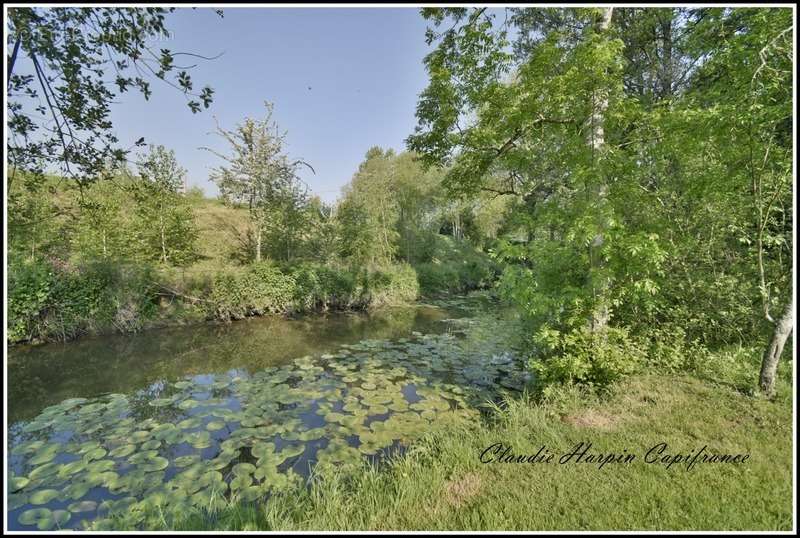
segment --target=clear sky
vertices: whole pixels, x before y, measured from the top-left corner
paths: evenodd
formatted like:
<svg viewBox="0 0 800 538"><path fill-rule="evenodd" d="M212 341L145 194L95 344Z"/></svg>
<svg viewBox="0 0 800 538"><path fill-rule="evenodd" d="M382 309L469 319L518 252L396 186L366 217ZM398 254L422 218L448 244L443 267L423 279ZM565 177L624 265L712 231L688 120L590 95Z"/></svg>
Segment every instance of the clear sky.
<svg viewBox="0 0 800 538"><path fill-rule="evenodd" d="M333 201L351 178L369 147L376 145L404 150L404 139L414 130L416 99L428 82L422 60L429 50L425 42L425 23L417 8L225 8L223 18L205 9L178 9L165 20L172 34L152 43L155 49L165 48L211 56L224 53L219 59L208 61L176 56L176 64L198 64L191 72L196 90L207 84L216 90L211 108L192 115L182 94L156 79L151 82L153 93L148 103L136 90L121 94L113 108L113 121L122 146L126 148L143 135L147 143L164 145L174 150L179 161L189 172L189 184L201 186L209 196L219 192L208 178L210 169L222 161L199 146L208 146L225 151L225 141L212 133L215 115L223 127L231 128L247 116L264 117L264 100L274 102L274 118L287 133L289 156L303 159L315 168L316 176L306 169L300 171L301 176L325 201Z"/></svg>

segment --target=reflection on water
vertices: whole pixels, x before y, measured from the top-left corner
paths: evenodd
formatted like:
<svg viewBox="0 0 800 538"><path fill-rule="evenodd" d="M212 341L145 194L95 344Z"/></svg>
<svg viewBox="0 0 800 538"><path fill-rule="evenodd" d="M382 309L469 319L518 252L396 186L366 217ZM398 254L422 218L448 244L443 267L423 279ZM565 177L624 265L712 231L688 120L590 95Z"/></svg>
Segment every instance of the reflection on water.
<svg viewBox="0 0 800 538"><path fill-rule="evenodd" d="M447 325L438 322L454 312L432 305L428 306L386 308L370 313L336 313L289 319L275 316L252 318L229 324L212 324L147 331L136 335L119 335L85 338L74 342L14 347L8 353L8 372L9 424L34 417L46 406L73 397L91 397L109 393L126 393L162 380L175 380L186 375L222 373L235 369L253 372L308 354L317 354L344 344L370 338L389 339L405 336L414 331L433 333L447 330Z"/></svg>
<svg viewBox="0 0 800 538"><path fill-rule="evenodd" d="M436 424L449 420L475 420L479 404L498 395L502 387L519 390L527 379L508 338L511 321L486 309L491 306L483 297L449 300L439 305L398 308L365 315L331 315L292 320L267 318L229 325L166 330L133 337L105 337L64 345L16 350L10 364L9 527L18 529L109 528L121 525L148 529L151 514L179 514L198 506L214 508L230 501L265 501L272 493L299 485L312 469L320 475L332 469L358 468L366 460L375 462L403 447Z"/></svg>

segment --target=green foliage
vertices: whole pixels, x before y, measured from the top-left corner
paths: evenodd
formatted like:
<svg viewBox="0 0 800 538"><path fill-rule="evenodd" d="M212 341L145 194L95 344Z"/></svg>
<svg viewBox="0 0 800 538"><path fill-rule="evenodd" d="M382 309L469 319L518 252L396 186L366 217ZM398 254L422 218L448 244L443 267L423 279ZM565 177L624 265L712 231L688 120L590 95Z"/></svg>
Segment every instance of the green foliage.
<svg viewBox="0 0 800 538"><path fill-rule="evenodd" d="M494 284L498 274L498 266L485 254L477 250L465 241L458 241L446 236L434 236L428 262L414 264L420 289L424 294L428 295L445 292L454 293L459 293L475 289L485 288Z"/></svg>
<svg viewBox="0 0 800 538"><path fill-rule="evenodd" d="M352 272L308 262L304 262L296 266L288 268L295 282L295 290L292 298L297 309L307 311L319 308L348 308L357 306L363 302L358 293L360 286L356 274Z"/></svg>
<svg viewBox="0 0 800 538"><path fill-rule="evenodd" d="M213 169L211 178L219 187L222 199L229 204L247 207L251 220L249 244L252 249L252 261L261 262L266 233L280 251L282 260L292 260L294 246L305 222L305 206L308 201L307 191L297 176L297 169L300 164L307 164L300 160L291 161L285 151L286 133L281 131L273 118L273 104L265 103L267 113L263 119L247 118L230 131L218 126L216 133L226 141L229 147L229 154L225 155L208 148L204 148L224 160L226 164Z"/></svg>
<svg viewBox="0 0 800 538"><path fill-rule="evenodd" d="M24 259L10 262L8 270L8 320L7 324L8 338L9 342L17 342L31 339L39 332L37 324L41 312L45 310L54 284L53 268L46 263Z"/></svg>
<svg viewBox="0 0 800 538"><path fill-rule="evenodd" d="M539 352L531 360L530 365L537 375L537 380L546 392L548 385L561 384L577 384L604 389L618 380L639 370L644 363L645 354L639 343L630 337L624 328L609 328L600 334L587 328L577 328L568 332L559 331L543 326L533 335L533 342Z"/></svg>
<svg viewBox="0 0 800 538"><path fill-rule="evenodd" d="M209 300L212 316L223 320L240 319L248 315L287 312L291 307L295 289L295 280L289 275L285 275L276 267L269 263L261 263L239 270L229 270L218 275L214 280Z"/></svg>
<svg viewBox="0 0 800 538"><path fill-rule="evenodd" d="M404 263L382 267L369 271L363 271L364 285L371 306L377 306L410 302L418 297L420 289L415 269Z"/></svg>
<svg viewBox="0 0 800 538"><path fill-rule="evenodd" d="M18 259L12 261L9 268L9 299L8 337L10 342L57 339L66 340L87 333L96 333L112 327L123 332L136 331L156 315L157 309L156 295L152 280L152 269L146 266L133 266L104 262L94 262L71 268L58 268L43 259Z"/></svg>
<svg viewBox="0 0 800 538"><path fill-rule="evenodd" d="M142 155L138 164L139 178L134 179L130 188L136 203L135 237L142 249L145 259L158 260L165 264L185 265L196 259L196 243L198 234L192 211L185 197L179 192L184 188L187 172L178 164L173 150L169 150L163 146L151 146L147 154Z"/></svg>
<svg viewBox="0 0 800 538"><path fill-rule="evenodd" d="M607 8L599 9L512 9L509 17L494 17L480 8L460 10L422 10L431 23L426 36L435 49L425 59L430 84L421 94L417 109L418 127L407 143L427 165L447 165L443 184L451 195L474 196L486 191L512 197L492 248L503 269L500 291L520 307L531 334L553 330L543 382L570 380L602 384L618 375L590 375L592 361L585 360L586 326L612 347L599 353L612 371L629 371L613 350L626 348L618 330L650 349L653 362L669 369L692 369L680 357L694 349L713 349L765 340L773 315L787 302L791 272L793 212L791 200L792 35L791 9ZM439 282L455 278L451 269ZM509 43L515 54L505 55Z"/></svg>
<svg viewBox="0 0 800 538"><path fill-rule="evenodd" d="M408 265L387 266L370 270L339 268L308 262L297 265L278 266L270 262L262 262L239 269L223 271L214 278L208 300L210 316L221 320L239 319L251 315L261 315L267 313L287 313L317 310L359 308L412 301L417 297L418 289L415 271Z"/></svg>
<svg viewBox="0 0 800 538"><path fill-rule="evenodd" d="M111 120L111 105L119 95L133 89L137 90L147 99L152 95L151 82L157 80L175 87L187 97L187 104L193 113L209 107L214 90L207 86L196 92L190 75L176 64L173 52L166 48L154 52L150 41L169 32L164 18L175 8L55 7L57 8L16 7L8 11L9 64L8 69L8 126L11 133L7 147L12 176L20 169L41 176L46 168L58 167L62 175L86 184L107 175L109 161L123 162L127 151L120 147ZM115 77L108 72L108 63L113 64Z"/></svg>

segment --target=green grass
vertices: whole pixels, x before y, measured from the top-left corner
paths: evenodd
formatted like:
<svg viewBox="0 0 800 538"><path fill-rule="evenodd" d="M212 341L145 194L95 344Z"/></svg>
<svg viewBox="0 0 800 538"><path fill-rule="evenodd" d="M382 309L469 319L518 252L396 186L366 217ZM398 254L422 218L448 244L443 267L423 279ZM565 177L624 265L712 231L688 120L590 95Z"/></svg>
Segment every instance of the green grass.
<svg viewBox="0 0 800 538"><path fill-rule="evenodd" d="M617 385L609 396L601 398L574 390L563 390L549 401L537 403L524 399L510 400L504 409L495 408L484 423L444 425L415 444L406 455L379 469L368 465L358 474L322 477L309 488L273 496L263 504L234 504L219 512L188 513L178 521L152 518L147 527L187 530L725 530L791 530L792 524L792 392L789 378L791 365L784 364L778 396L772 401L744 394L725 384L717 384L684 375L650 375L633 377ZM638 460L627 465L553 464L482 464L479 454L494 442L512 446L516 454L533 454L543 444L558 455L581 441L591 441L593 450L635 453ZM688 451L706 445L712 450L751 454L746 464L700 464L691 469L642 463L641 458L646 450L664 440L672 451Z"/></svg>

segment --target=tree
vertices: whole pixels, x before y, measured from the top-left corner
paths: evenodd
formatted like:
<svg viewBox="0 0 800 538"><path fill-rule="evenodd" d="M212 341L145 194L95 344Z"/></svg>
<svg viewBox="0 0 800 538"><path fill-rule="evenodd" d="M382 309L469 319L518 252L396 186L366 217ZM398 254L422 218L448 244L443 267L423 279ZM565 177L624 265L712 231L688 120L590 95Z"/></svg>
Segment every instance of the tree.
<svg viewBox="0 0 800 538"><path fill-rule="evenodd" d="M197 93L187 68L176 64L176 57L199 55L165 49L154 51L150 45L151 39L167 33L164 17L175 8L55 8L13 7L8 10L8 31L11 47L7 65L8 156L12 179L17 170L26 170L38 178L47 167L57 167L61 175L85 184L108 172L107 161L122 162L128 150L119 147L110 118L110 107L117 94L135 88L148 100L151 94L150 80L155 78L181 91L186 96L189 107L194 114L212 103L213 90L207 86Z"/></svg>
<svg viewBox="0 0 800 538"><path fill-rule="evenodd" d="M74 232L74 249L81 257L92 258L117 258L132 254L131 244L128 224L125 220L122 209L129 206L130 196L123 186L119 185L116 181L105 181L90 185L79 199L77 205L79 209L77 222Z"/></svg>
<svg viewBox="0 0 800 538"><path fill-rule="evenodd" d="M397 247L397 220L399 216L397 201L392 192L395 171L394 166L394 151L373 147L368 150L362 163L345 190L344 201L340 210L340 216L345 219L345 226L343 230L343 242L352 244L344 248L363 261L380 264L393 260Z"/></svg>
<svg viewBox="0 0 800 538"><path fill-rule="evenodd" d="M339 223L337 219L336 206L322 201L317 195L311 197L306 207L308 234L306 241L306 250L308 257L324 263L334 261L338 255L339 237Z"/></svg>
<svg viewBox="0 0 800 538"><path fill-rule="evenodd" d="M295 258L302 254L304 240L307 233L315 230L308 230L309 218L308 204L309 200L307 188L298 181L291 181L278 185L269 206L269 214L264 227L266 241L271 258L290 262Z"/></svg>
<svg viewBox="0 0 800 538"><path fill-rule="evenodd" d="M159 145L150 147L148 153L141 155L138 163L139 179L133 183L133 192L137 203L136 210L138 218L139 237L148 258L156 259L165 264L169 262L180 265L189 261L195 256L195 244L198 234L191 209L181 192L185 184L186 170L178 164L173 151Z"/></svg>
<svg viewBox="0 0 800 538"><path fill-rule="evenodd" d="M260 120L248 118L232 130L227 130L217 125L216 133L229 143L231 153L227 156L209 148L204 148L225 161L228 165L218 167L213 170L211 178L219 187L222 198L229 203L245 205L249 211L253 240L253 259L259 263L262 258L264 231L271 217L285 207L285 201L295 196L298 182L297 167L301 164L311 167L301 160L290 161L284 150L286 132L280 132L276 122L272 119L273 105L266 102L267 116Z"/></svg>
<svg viewBox="0 0 800 538"><path fill-rule="evenodd" d="M575 31L544 28L540 22L534 29L546 31L534 43L520 35L517 50L533 47L515 58L507 52L509 25L521 19L498 25L483 9L463 9L422 10L439 27L449 17L453 22L443 34L428 29L428 43L439 40L437 46L425 59L431 84L422 92L417 110L419 124L407 144L429 164L450 165L444 181L452 193L473 197L482 192L526 198L539 223L554 231L549 255L537 251L536 258L570 265L562 270L540 263L535 266L544 273L528 273L539 292L550 296L537 311L557 324L574 325L589 318L591 326L600 331L609 320L610 306L620 292L611 286L616 279L610 268L614 246L610 241L620 233L608 195L607 114L617 114L621 103L622 42L609 32L613 10L560 10L559 21L568 17ZM572 276L569 295L561 285L551 289L543 285L548 271ZM539 13L547 21L551 12Z"/></svg>
<svg viewBox="0 0 800 538"><path fill-rule="evenodd" d="M790 331L785 323L772 323L768 312L786 307L791 263L792 206L791 201L791 9L662 9L514 9L500 22L484 9L422 9L432 24L425 37L435 47L425 59L430 81L417 106L418 126L406 142L427 164L447 166L444 184L452 195L477 196L480 192L514 198L504 228L514 235L500 240L496 253L505 266L502 289L524 309L534 334L541 334L537 349L551 349L562 355L553 368L573 364L563 378L591 380L599 352L570 363L589 321L590 332L629 330L644 341L653 341L663 329L709 347L762 339L766 329L778 329L771 341L779 343ZM775 344L764 354L767 361L781 346Z"/></svg>

